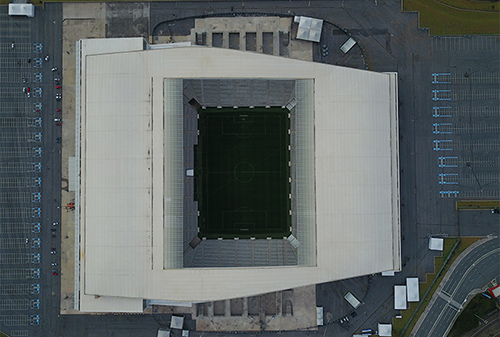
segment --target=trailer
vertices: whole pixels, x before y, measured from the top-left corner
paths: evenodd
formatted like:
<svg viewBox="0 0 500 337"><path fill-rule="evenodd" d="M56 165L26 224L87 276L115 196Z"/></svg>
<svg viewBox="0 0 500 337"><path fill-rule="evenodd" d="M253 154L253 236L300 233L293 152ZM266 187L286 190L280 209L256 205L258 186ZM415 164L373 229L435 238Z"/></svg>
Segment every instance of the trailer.
<svg viewBox="0 0 500 337"><path fill-rule="evenodd" d="M395 310L406 310L407 308L407 293L406 286L401 286L395 285L394 288L394 306Z"/></svg>
<svg viewBox="0 0 500 337"><path fill-rule="evenodd" d="M408 302L419 302L419 282L418 278L407 278L406 281L407 294L407 298Z"/></svg>
<svg viewBox="0 0 500 337"><path fill-rule="evenodd" d="M344 297L349 304L355 308L355 309L359 307L361 303L351 292L348 292Z"/></svg>

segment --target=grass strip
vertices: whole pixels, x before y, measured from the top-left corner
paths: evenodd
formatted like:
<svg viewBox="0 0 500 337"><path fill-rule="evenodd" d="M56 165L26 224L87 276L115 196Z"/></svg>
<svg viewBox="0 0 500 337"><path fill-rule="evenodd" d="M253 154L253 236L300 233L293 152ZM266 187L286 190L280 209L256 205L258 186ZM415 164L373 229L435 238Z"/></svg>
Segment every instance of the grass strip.
<svg viewBox="0 0 500 337"><path fill-rule="evenodd" d="M419 22L420 27L425 27L430 29L430 35L458 35L481 34L498 34L500 31L500 15L496 12L489 12L459 9L451 7L444 3L433 0L404 0L403 7L403 11L417 11L420 13Z"/></svg>
<svg viewBox="0 0 500 337"><path fill-rule="evenodd" d="M500 200L462 200L456 202L456 209L459 210L488 210L496 208L500 208Z"/></svg>
<svg viewBox="0 0 500 337"><path fill-rule="evenodd" d="M459 337L463 335L463 334L476 328L479 326L479 319L477 318L483 319L491 313L498 311L497 304L497 300L494 298L488 298L483 296L483 292L475 296L468 302L463 310L458 317L449 333L449 337Z"/></svg>
<svg viewBox="0 0 500 337"><path fill-rule="evenodd" d="M500 7L500 3L497 1L487 1L455 0L435 0L444 4L457 9L472 10L474 11L499 12Z"/></svg>

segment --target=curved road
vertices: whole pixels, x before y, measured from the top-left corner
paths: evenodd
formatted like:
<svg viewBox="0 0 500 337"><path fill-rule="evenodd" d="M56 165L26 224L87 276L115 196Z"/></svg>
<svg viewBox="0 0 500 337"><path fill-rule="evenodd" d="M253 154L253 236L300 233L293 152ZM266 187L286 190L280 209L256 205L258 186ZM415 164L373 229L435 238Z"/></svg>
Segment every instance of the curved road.
<svg viewBox="0 0 500 337"><path fill-rule="evenodd" d="M471 291L482 287L500 274L500 243L498 238L494 238L478 246L469 252L457 265L438 293L436 299L432 302L431 300L431 306L421 324L412 336L419 337L444 337L456 317L462 309L468 295Z"/></svg>

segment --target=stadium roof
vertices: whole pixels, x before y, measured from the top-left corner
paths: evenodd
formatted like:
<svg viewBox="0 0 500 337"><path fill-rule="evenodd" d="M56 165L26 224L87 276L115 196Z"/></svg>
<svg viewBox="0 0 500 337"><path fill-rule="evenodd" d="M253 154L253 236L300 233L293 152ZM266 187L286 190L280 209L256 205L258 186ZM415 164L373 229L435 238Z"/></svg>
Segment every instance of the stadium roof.
<svg viewBox="0 0 500 337"><path fill-rule="evenodd" d="M234 50L202 47L187 47L151 50L145 50L142 39L80 40L79 55L80 70L77 93L77 133L80 182L77 193L77 224L80 235L79 273L77 277L80 296L79 309L83 311L142 311L142 299L198 302L247 296L390 270L400 270L400 238L397 97L397 74L378 73ZM170 160L163 161L171 150L183 144L169 142L166 106L174 106L175 88L164 79L201 79L281 79L308 80L312 98L310 116L314 117L314 149L309 165L314 169L315 209L314 264L310 266L251 267L247 268L186 268L164 269L165 240L169 222L175 215L170 204L176 197L166 193L171 174Z"/></svg>

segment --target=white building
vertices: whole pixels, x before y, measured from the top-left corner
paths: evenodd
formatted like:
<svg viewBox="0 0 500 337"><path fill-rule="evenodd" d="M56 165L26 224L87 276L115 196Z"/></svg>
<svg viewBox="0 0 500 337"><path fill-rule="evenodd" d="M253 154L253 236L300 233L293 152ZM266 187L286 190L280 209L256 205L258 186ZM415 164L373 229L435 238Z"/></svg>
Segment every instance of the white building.
<svg viewBox="0 0 500 337"><path fill-rule="evenodd" d="M75 307L82 311L115 312L142 312L144 299L182 302L201 302L247 296L392 270L400 271L400 240L397 73L379 73L234 50L202 47L185 47L150 50L142 38L81 40L78 45L77 112L77 178L76 215L78 244ZM254 240L222 240L203 240L190 246L184 228L187 214L183 213L183 189L185 178L183 131L184 98L200 88L210 89L209 80L226 89L228 83L267 84L271 91L290 85L292 98L287 104L296 124L297 143L291 154L295 183L292 195L294 227L292 233L297 242L293 246L286 240ZM233 260L224 260L226 264L187 265L186 254L195 254L200 246L210 255L210 247L254 247L272 244L290 253L267 265L231 264ZM252 100L263 102L267 91L250 89L235 99L246 104ZM285 261L289 255L295 258L289 263Z"/></svg>

